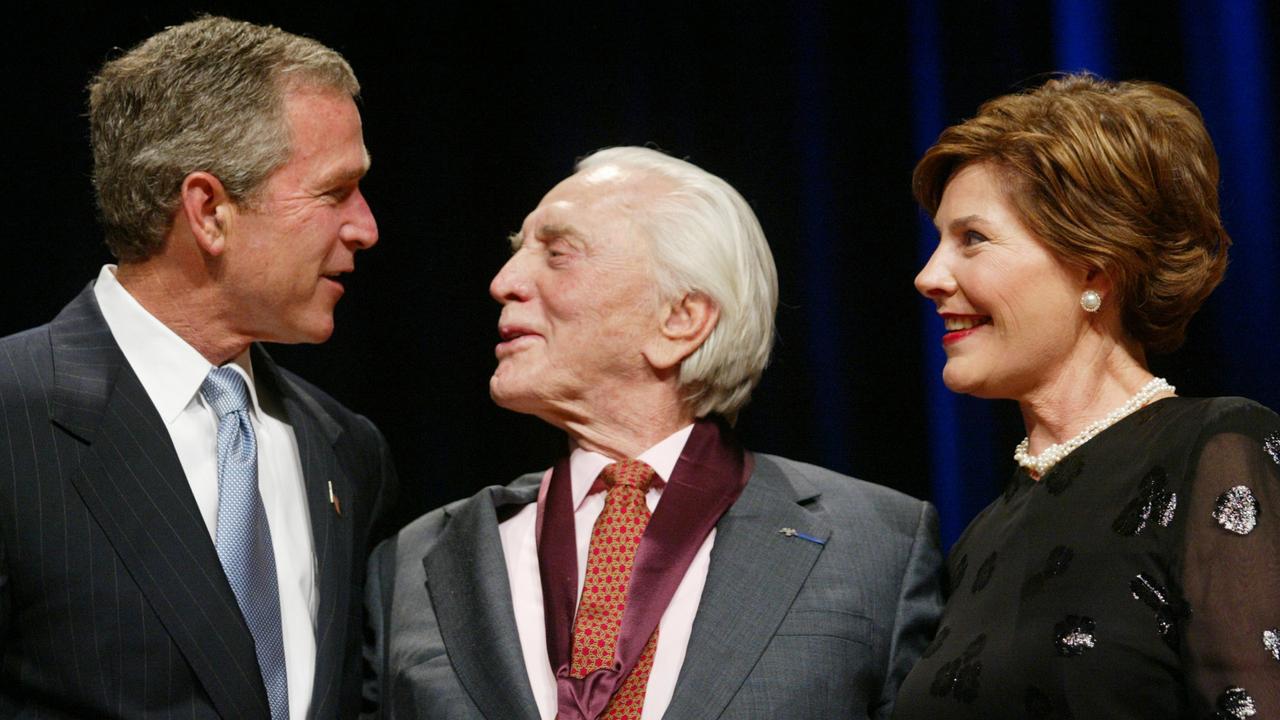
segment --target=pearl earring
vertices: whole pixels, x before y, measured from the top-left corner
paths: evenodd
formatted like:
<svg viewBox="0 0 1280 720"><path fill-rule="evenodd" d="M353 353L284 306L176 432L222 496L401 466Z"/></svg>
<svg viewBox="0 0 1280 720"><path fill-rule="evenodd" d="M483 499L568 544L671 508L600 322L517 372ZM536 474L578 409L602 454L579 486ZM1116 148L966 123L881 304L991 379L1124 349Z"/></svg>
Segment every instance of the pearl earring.
<svg viewBox="0 0 1280 720"><path fill-rule="evenodd" d="M1080 299L1080 305L1086 312L1093 313L1097 312L1100 308L1102 304L1102 297L1097 291L1090 289L1083 292Z"/></svg>

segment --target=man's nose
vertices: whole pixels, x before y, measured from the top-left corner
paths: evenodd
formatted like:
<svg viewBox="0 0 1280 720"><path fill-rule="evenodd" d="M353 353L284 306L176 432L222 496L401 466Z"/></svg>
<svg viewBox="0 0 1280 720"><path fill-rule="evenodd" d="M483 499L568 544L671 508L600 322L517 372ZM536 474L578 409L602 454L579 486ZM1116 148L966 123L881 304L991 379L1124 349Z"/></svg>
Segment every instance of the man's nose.
<svg viewBox="0 0 1280 720"><path fill-rule="evenodd" d="M504 304L514 301L521 301L528 298L528 284L521 271L522 260L521 253L517 252L509 259L492 279L489 289L491 296L500 303Z"/></svg>
<svg viewBox="0 0 1280 720"><path fill-rule="evenodd" d="M377 243L379 237L377 223L367 202L358 188L348 200L352 204L350 218L343 224L340 234L341 239L345 243L354 245L360 249L368 249Z"/></svg>

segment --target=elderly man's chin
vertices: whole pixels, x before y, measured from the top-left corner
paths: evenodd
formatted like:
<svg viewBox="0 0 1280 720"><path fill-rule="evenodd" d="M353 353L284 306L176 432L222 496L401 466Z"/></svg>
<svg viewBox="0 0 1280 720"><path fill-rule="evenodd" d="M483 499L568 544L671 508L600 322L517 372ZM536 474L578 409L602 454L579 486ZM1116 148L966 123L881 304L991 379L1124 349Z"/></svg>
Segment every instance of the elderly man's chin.
<svg viewBox="0 0 1280 720"><path fill-rule="evenodd" d="M571 398L576 396L565 386L563 378L539 369L510 367L502 362L490 378L490 396L496 405L510 411L536 417L558 428L565 429L565 417L581 412L581 406Z"/></svg>
<svg viewBox="0 0 1280 720"><path fill-rule="evenodd" d="M499 363L489 382L490 395L495 404L506 409L518 412L530 412L529 407L534 404L534 394L531 390L531 386L527 378L520 377L520 372L504 361Z"/></svg>

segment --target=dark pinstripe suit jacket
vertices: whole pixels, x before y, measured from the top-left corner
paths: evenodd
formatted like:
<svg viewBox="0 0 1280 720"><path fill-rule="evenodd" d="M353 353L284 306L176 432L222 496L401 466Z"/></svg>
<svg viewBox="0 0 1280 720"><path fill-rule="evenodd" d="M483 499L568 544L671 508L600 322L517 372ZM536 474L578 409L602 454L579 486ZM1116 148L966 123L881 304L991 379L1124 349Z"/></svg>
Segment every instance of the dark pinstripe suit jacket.
<svg viewBox="0 0 1280 720"><path fill-rule="evenodd" d="M0 717L185 718L268 719L269 710L252 643L164 424L115 342L88 287L49 324L0 341ZM329 396L279 368L255 345L252 360L264 410L287 419L296 433L310 511L318 578L317 649L312 714L316 718L353 717L359 700L359 658L363 569L372 525L395 482L394 471L382 437L369 421L344 409ZM341 504L340 516L329 502L329 483Z"/></svg>

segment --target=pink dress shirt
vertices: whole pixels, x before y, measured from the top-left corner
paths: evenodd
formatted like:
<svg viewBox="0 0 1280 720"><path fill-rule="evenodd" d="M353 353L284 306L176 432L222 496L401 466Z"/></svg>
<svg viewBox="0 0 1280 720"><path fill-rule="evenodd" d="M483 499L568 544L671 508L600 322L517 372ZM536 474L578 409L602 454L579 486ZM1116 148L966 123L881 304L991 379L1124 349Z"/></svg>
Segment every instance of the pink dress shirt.
<svg viewBox="0 0 1280 720"><path fill-rule="evenodd" d="M528 675L541 718L553 720L557 709L557 686L546 648L546 634L542 591L535 538L536 504L530 504L498 526L507 567L517 628ZM654 664L647 687L641 720L658 720L663 715L672 697L706 579L715 533L713 528L695 556L662 617ZM572 476L579 598L585 577L588 547L593 526L604 505L604 492L588 493L598 474L612 460L606 456L574 446L570 456L570 472ZM690 424L650 448L638 457L651 466L664 481L668 479L693 429ZM651 511L655 510L662 497L662 488L654 487L647 493L647 503ZM543 482L549 482L551 472L544 473Z"/></svg>

